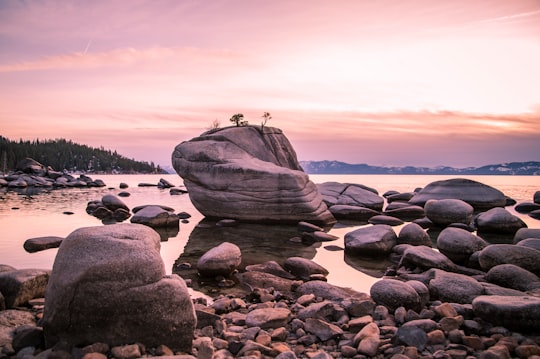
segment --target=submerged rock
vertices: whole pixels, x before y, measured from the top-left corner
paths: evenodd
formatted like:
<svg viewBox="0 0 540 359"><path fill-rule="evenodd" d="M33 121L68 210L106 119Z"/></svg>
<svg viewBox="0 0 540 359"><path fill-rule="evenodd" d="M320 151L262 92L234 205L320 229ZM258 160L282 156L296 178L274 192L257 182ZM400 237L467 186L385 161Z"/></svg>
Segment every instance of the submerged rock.
<svg viewBox="0 0 540 359"><path fill-rule="evenodd" d="M280 129L270 127L242 126L211 130L192 140L183 142L177 145L172 155L172 163L176 171L183 179L193 205L205 216L216 218L230 218L242 221L261 222L292 222L307 221L313 223L326 225L335 222L316 186L302 169L297 160L294 149Z"/></svg>

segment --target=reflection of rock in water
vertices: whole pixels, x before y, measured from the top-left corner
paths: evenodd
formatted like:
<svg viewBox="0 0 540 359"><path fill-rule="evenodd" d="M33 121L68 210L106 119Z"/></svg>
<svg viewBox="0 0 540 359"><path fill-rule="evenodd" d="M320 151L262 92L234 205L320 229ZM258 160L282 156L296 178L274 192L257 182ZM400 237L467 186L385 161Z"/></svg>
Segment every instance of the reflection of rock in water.
<svg viewBox="0 0 540 359"><path fill-rule="evenodd" d="M345 263L355 269L372 277L377 278L381 278L387 270L392 264L392 263L388 257L365 257L353 256L344 254L344 259Z"/></svg>
<svg viewBox="0 0 540 359"><path fill-rule="evenodd" d="M242 261L238 269L243 272L246 266L270 261L274 261L282 265L287 258L297 256L309 259L315 258L317 244L308 246L289 239L301 236L295 225L271 225L242 223L235 227L220 227L215 225L215 220L203 219L192 231L183 252L176 261L172 272L177 274L186 279L192 279L192 288L207 294L218 291L222 293L241 291L238 285L233 288L219 288L219 283L213 278L199 278L197 273L196 264L199 258L210 249L224 242L229 242L238 246L242 254ZM186 263L190 265L190 269L182 269ZM230 278L236 281L236 278Z"/></svg>

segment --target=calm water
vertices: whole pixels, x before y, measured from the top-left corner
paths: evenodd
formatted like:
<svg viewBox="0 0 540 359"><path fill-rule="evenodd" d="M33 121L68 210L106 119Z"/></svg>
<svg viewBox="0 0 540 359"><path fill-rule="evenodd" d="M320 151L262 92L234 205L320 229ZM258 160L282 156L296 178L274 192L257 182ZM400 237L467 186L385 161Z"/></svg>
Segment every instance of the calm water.
<svg viewBox="0 0 540 359"><path fill-rule="evenodd" d="M51 190L37 194L23 194L0 188L0 264L7 264L19 268L52 268L57 249L52 249L36 253L27 253L23 248L24 241L32 237L51 236L65 237L77 228L103 225L100 220L87 214L85 210L88 201L101 199L104 194L116 194L122 191L119 187L120 182L128 183L131 196L121 198L131 208L141 205L156 204L171 206L178 212L184 211L193 215L187 224L181 223L179 233L162 233L161 253L168 273L172 272L175 261L190 262L212 247L226 240L239 245L243 254L243 266L273 260L280 263L287 257L300 255L312 259L329 270L328 280L332 284L349 287L366 292L389 263L379 261L363 262L345 257L343 251L332 250L332 246L344 247L343 238L345 234L359 227L338 224L329 232L340 237L338 241L321 243L310 246L288 241L297 234L294 226L241 225L235 228L217 229L213 227L205 229L195 227L204 218L192 205L187 195L170 195L168 190L162 190L155 187L138 187L139 183L156 183L163 177L178 187L182 185L182 179L176 175L92 175L94 179L101 178L108 186L104 188ZM389 190L408 192L437 180L452 178L447 176L395 175L311 175L311 179L316 183L331 181L363 184L375 188L382 194ZM534 192L540 189L540 178L532 176L462 176L493 186L518 202L532 201ZM521 217L530 228L540 228L540 221L515 212L512 207L506 207L510 212ZM393 227L398 234L400 227ZM74 212L69 215L63 212Z"/></svg>

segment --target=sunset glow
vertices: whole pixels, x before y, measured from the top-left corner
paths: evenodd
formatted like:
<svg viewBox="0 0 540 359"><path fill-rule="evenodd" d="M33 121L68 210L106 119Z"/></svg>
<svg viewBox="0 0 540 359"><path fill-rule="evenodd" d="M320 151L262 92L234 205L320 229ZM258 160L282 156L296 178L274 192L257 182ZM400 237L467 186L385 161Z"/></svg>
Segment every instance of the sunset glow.
<svg viewBox="0 0 540 359"><path fill-rule="evenodd" d="M281 128L295 147L299 160L335 160L376 165L449 165L458 167L515 161L540 160L540 1L532 0L432 1L428 0L384 1L246 1L232 0L200 1L147 0L121 1L31 1L0 1L0 135L13 140L66 138L82 144L116 150L125 156L169 166L173 146L205 131L216 118L224 126L230 125L229 118L240 111L251 124L260 124L264 110L273 116L267 125Z"/></svg>

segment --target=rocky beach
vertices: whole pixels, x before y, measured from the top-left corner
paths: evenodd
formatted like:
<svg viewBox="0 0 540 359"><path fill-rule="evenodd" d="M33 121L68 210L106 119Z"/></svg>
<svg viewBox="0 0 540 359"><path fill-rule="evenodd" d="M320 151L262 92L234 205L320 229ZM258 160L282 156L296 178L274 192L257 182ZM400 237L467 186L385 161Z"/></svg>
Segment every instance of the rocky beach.
<svg viewBox="0 0 540 359"><path fill-rule="evenodd" d="M472 180L457 178L433 182L411 192L390 191L380 195L376 189L359 184L333 182L314 184L299 166L293 149L277 128L236 127L209 132L177 146L173 154L173 164L186 183L186 190L197 209L208 218L196 226L199 232L219 233L223 229L248 227L254 223L293 223L296 233L280 239L296 245L318 243L332 244L337 238L327 232L336 223L352 221L363 226L344 235L342 249L345 260L359 263L367 259L384 263L383 276L365 293L331 284L326 278L331 270L301 255L245 265L249 253L240 245L226 241L179 257L172 274L167 274L160 253L160 231L177 228L189 215L158 204L129 209L118 196L108 195L88 203L86 212L110 224L77 229L64 238L45 238L24 244L36 251L59 246L52 270L26 269L0 264L0 358L111 358L124 359L159 356L180 358L427 358L540 358L540 229L530 227L506 208L510 207L535 219L540 205L540 190L527 202L517 203L496 188ZM32 163L6 180L6 186L24 176L54 183L43 166ZM203 295L192 297L190 287Z"/></svg>

